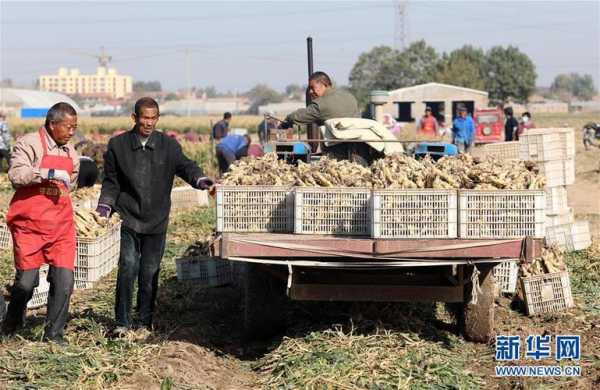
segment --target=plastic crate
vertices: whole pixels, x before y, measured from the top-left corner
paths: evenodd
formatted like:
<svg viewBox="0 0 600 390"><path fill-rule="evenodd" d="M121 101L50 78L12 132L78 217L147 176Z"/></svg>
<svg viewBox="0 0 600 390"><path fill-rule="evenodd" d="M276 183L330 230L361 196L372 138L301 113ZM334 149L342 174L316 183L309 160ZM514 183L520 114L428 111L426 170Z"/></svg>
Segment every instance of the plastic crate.
<svg viewBox="0 0 600 390"><path fill-rule="evenodd" d="M372 224L371 233L372 238L457 238L457 190L404 189L402 190L373 190L371 200Z"/></svg>
<svg viewBox="0 0 600 390"><path fill-rule="evenodd" d="M549 227L546 228L546 240L547 244L555 246L562 250L567 251L583 250L587 248L591 245L591 238L588 221L577 221L577 222L566 224Z"/></svg>
<svg viewBox="0 0 600 390"><path fill-rule="evenodd" d="M562 214L569 209L568 204L568 199L567 190L565 186L560 186L556 187L545 188L546 198L546 215L555 215Z"/></svg>
<svg viewBox="0 0 600 390"><path fill-rule="evenodd" d="M190 186L174 187L171 192L171 209L183 209L197 207L205 207L209 205L208 199L208 195L207 191L199 190L195 189Z"/></svg>
<svg viewBox="0 0 600 390"><path fill-rule="evenodd" d="M570 185L575 182L575 161L572 159L565 160L547 161L538 163L539 172L546 177L546 187L549 188Z"/></svg>
<svg viewBox="0 0 600 390"><path fill-rule="evenodd" d="M84 289L88 282L95 282L105 275L111 272L115 267L118 261L120 250L120 232L121 224L120 222L110 227L103 236L95 238L83 238L77 237L77 252L75 268L75 280L79 287Z"/></svg>
<svg viewBox="0 0 600 390"><path fill-rule="evenodd" d="M216 260L210 257L195 256L197 257L187 257L176 259L176 265L177 277L179 281L189 280L193 280L195 286L202 288L221 286L231 283L232 279L231 266L228 260Z"/></svg>
<svg viewBox="0 0 600 390"><path fill-rule="evenodd" d="M546 201L544 192L536 190L460 190L458 194L459 198L459 238L515 238L527 236L544 238L545 212Z"/></svg>
<svg viewBox="0 0 600 390"><path fill-rule="evenodd" d="M496 282L499 287L501 292L511 294L515 293L517 284L519 268L518 263L518 259L513 261L507 261L500 263L494 267L493 272Z"/></svg>
<svg viewBox="0 0 600 390"><path fill-rule="evenodd" d="M2 223L1 225L0 223L0 249L8 249L12 247L12 236L10 231L6 223Z"/></svg>
<svg viewBox="0 0 600 390"><path fill-rule="evenodd" d="M32 297L27 304L27 308L31 309L38 308L47 304L48 297L50 286L49 282L47 280L49 269L49 265L42 265L39 270L39 285L34 289Z"/></svg>
<svg viewBox="0 0 600 390"><path fill-rule="evenodd" d="M541 314L561 312L566 310L574 306L569 277L568 272L560 272L521 278L522 288L527 314L531 316Z"/></svg>
<svg viewBox="0 0 600 390"><path fill-rule="evenodd" d="M353 235L369 235L371 230L371 223L370 202L371 190L366 188L332 188L310 187L298 187L295 191L295 215L294 234L330 234Z"/></svg>
<svg viewBox="0 0 600 390"><path fill-rule="evenodd" d="M270 232L289 233L293 231L293 201L293 187L261 186L218 186L216 193L217 217L217 232Z"/></svg>
<svg viewBox="0 0 600 390"><path fill-rule="evenodd" d="M534 130L530 130L521 135L519 142L520 146L519 151L520 160L543 161L551 161L567 159L573 159L575 150L574 147L574 134L572 140L567 133L562 129L538 129Z"/></svg>
<svg viewBox="0 0 600 390"><path fill-rule="evenodd" d="M546 216L546 228L559 225L569 224L574 222L574 214L572 208L567 208L567 210L561 214L549 215Z"/></svg>
<svg viewBox="0 0 600 390"><path fill-rule="evenodd" d="M482 147L482 153L484 157L493 157L500 160L519 160L520 152L520 145L518 141L512 141L508 142L501 142L484 144Z"/></svg>

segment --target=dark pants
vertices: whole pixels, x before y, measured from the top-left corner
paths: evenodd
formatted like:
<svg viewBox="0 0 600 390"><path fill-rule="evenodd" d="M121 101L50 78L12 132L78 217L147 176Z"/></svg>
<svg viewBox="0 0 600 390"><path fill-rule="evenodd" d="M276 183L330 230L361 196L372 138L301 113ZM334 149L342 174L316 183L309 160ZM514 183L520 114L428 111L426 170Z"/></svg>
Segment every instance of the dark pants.
<svg viewBox="0 0 600 390"><path fill-rule="evenodd" d="M131 310L135 280L138 279L137 310L139 324L148 327L152 326L152 318L158 287L158 280L161 262L165 246L166 233L156 234L139 234L127 228L123 227L121 231L121 238L120 255L116 291L115 314L117 326L132 327Z"/></svg>
<svg viewBox="0 0 600 390"><path fill-rule="evenodd" d="M231 164L242 157L247 156L248 147L246 147L241 150L236 154L225 148L222 148L218 146L216 148L216 154L218 162L219 167L219 171L221 175L228 171Z"/></svg>
<svg viewBox="0 0 600 390"><path fill-rule="evenodd" d="M77 184L78 188L86 187L90 187L95 184L99 174L99 171L94 161L85 159L80 159L80 166Z"/></svg>
<svg viewBox="0 0 600 390"><path fill-rule="evenodd" d="M50 266L47 280L50 284L47 308L47 317L44 336L46 338L55 338L63 335L64 329L67 321L70 298L73 290L74 280L73 271L68 269ZM27 303L32 297L33 291L39 284L39 269L22 271L17 270L14 284L11 290L11 297L4 323L4 330L10 333L22 326Z"/></svg>
<svg viewBox="0 0 600 390"><path fill-rule="evenodd" d="M3 171L3 160L6 160L6 170L8 171L10 163L10 151L5 149L0 149L0 171Z"/></svg>

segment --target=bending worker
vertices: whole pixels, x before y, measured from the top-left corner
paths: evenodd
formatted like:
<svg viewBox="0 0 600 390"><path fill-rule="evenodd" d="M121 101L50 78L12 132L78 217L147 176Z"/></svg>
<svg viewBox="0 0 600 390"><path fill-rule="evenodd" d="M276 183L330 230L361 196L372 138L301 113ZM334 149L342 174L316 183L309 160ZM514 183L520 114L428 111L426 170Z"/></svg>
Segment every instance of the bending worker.
<svg viewBox="0 0 600 390"><path fill-rule="evenodd" d="M222 175L227 172L231 164L240 159L248 155L248 150L251 144L251 138L247 135L243 135L230 134L223 138L216 147L216 155L218 162L220 175Z"/></svg>
<svg viewBox="0 0 600 390"><path fill-rule="evenodd" d="M77 128L77 114L73 107L66 103L58 103L51 107L46 116L45 126L20 138L14 147L8 176L16 191L10 204L6 219L13 239L16 274L6 318L3 325L3 334L12 334L23 325L23 318L27 303L32 297L33 290L39 283L39 267L46 262L50 265L48 279L50 286L47 309L47 317L43 340L64 344L63 333L67 320L70 297L73 289L74 279L73 273L76 247L75 230L71 201L69 191L75 189L79 170L79 159L73 146L68 143Z"/></svg>
<svg viewBox="0 0 600 390"><path fill-rule="evenodd" d="M121 241L116 290L115 310L116 322L115 335L122 336L134 325L131 314L134 285L138 280L137 309L137 325L151 330L154 308L157 295L160 266L164 251L171 203L170 196L175 174L195 188L206 190L213 186L213 181L205 176L196 163L185 156L179 143L156 128L159 118L159 106L153 98L143 97L137 101L131 117L135 124L131 130L110 139L104 162L104 177L97 212L103 216L109 216L113 210L119 213L122 218Z"/></svg>

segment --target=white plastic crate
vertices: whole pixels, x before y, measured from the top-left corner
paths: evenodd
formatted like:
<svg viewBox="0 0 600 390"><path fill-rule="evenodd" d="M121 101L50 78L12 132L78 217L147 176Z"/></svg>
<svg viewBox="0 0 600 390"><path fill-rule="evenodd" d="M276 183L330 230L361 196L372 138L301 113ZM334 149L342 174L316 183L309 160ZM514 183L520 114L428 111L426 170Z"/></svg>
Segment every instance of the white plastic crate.
<svg viewBox="0 0 600 390"><path fill-rule="evenodd" d="M560 272L521 278L522 288L527 314L531 316L541 314L561 312L566 310L574 306L569 277L568 272Z"/></svg>
<svg viewBox="0 0 600 390"><path fill-rule="evenodd" d="M540 162L538 164L539 170L546 178L546 186L547 188L570 185L575 182L575 162L572 158L565 160L560 160Z"/></svg>
<svg viewBox="0 0 600 390"><path fill-rule="evenodd" d="M114 269L118 261L120 250L120 232L121 224L120 222L110 227L103 236L95 238L83 238L77 237L77 252L75 268L75 280L77 288L84 288L90 283L97 282L100 278L109 273Z"/></svg>
<svg viewBox="0 0 600 390"><path fill-rule="evenodd" d="M569 224L574 222L574 214L572 208L567 208L562 214L548 215L546 217L546 228L559 225Z"/></svg>
<svg viewBox="0 0 600 390"><path fill-rule="evenodd" d="M568 205L568 201L567 190L565 186L560 186L556 187L550 187L545 189L546 197L546 215L555 215L562 214L569 209Z"/></svg>
<svg viewBox="0 0 600 390"><path fill-rule="evenodd" d="M545 212L546 201L544 192L536 190L459 190L459 238L488 238L492 239L501 238L515 238L527 236L544 238Z"/></svg>
<svg viewBox="0 0 600 390"><path fill-rule="evenodd" d="M371 228L370 200L371 190L366 188L332 188L310 187L298 187L295 191L295 215L294 234L330 234L353 235L369 235Z"/></svg>
<svg viewBox="0 0 600 390"><path fill-rule="evenodd" d="M231 266L229 261L219 259L217 260L210 257L197 256L193 257L187 257L176 259L177 278L181 281L188 280L194 280L194 285L201 288L221 286L231 283Z"/></svg>
<svg viewBox="0 0 600 390"><path fill-rule="evenodd" d="M12 238L11 233L6 223L2 223L1 225L0 223L0 249L8 249L12 247Z"/></svg>
<svg viewBox="0 0 600 390"><path fill-rule="evenodd" d="M217 232L268 232L289 233L293 231L294 211L293 207L294 197L292 187L262 186L218 186L216 192L217 218Z"/></svg>
<svg viewBox="0 0 600 390"><path fill-rule="evenodd" d="M568 159L573 159L575 150L574 147L574 133L572 138L568 132L563 131L566 129L536 129L534 130L529 130L520 136L520 147L519 156L521 160L542 161L550 161Z"/></svg>
<svg viewBox="0 0 600 390"><path fill-rule="evenodd" d="M501 142L484 144L482 147L482 153L484 157L490 156L500 160L519 160L520 146L519 141L511 141L509 142Z"/></svg>
<svg viewBox="0 0 600 390"><path fill-rule="evenodd" d="M47 280L49 270L49 266L45 264L40 267L39 272L39 285L34 289L32 297L27 304L27 308L32 309L40 307L46 305L47 303L50 286L49 282Z"/></svg>
<svg viewBox="0 0 600 390"><path fill-rule="evenodd" d="M389 190L373 190L371 200L371 208L372 218L371 237L376 238L457 238L457 190L400 189L396 190Z"/></svg>
<svg viewBox="0 0 600 390"><path fill-rule="evenodd" d="M208 191L194 189L193 187L189 186L174 187L171 192L171 210L191 208L196 207L205 207L209 205L208 196Z"/></svg>
<svg viewBox="0 0 600 390"><path fill-rule="evenodd" d="M591 245L591 238L588 221L576 221L578 222L561 225L546 228L546 242L550 245L556 246L560 249L566 251L584 250Z"/></svg>
<svg viewBox="0 0 600 390"><path fill-rule="evenodd" d="M516 290L519 268L518 263L518 259L513 261L507 261L500 263L494 267L493 271L497 286L499 286L502 293L513 294Z"/></svg>

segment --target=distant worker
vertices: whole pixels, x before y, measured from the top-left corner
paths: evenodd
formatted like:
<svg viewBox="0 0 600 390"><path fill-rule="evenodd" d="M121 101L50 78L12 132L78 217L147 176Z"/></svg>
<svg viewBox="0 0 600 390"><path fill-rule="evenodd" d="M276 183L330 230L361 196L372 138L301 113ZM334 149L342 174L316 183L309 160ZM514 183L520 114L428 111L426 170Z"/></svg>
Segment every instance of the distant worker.
<svg viewBox="0 0 600 390"><path fill-rule="evenodd" d="M27 303L32 298L33 290L39 283L39 268L44 264L49 264L48 280L50 287L43 340L64 344L63 334L68 317L69 303L74 284L74 266L76 251L76 236L72 205L69 192L75 189L79 168L78 154L70 141L77 127L77 113L69 103L60 102L51 107L47 112L45 124L37 131L26 134L16 142L12 156L8 176L16 191L10 203L6 219L13 240L14 262L16 272L7 314L3 324L3 334L12 335L22 326Z"/></svg>
<svg viewBox="0 0 600 390"><path fill-rule="evenodd" d="M311 103L305 108L298 109L287 116L282 128L288 128L296 124L312 124L323 125L326 120L334 118L359 118L360 114L357 102L354 96L348 92L333 87L331 79L326 73L318 71L313 73L309 79L309 92L313 99Z"/></svg>
<svg viewBox="0 0 600 390"><path fill-rule="evenodd" d="M4 113L0 112L0 171L3 171L3 160L6 160L6 168L8 172L10 161L10 157L11 137L9 127L6 121L6 117Z"/></svg>
<svg viewBox="0 0 600 390"><path fill-rule="evenodd" d="M475 129L474 121L470 115L468 115L467 109L463 106L459 106L458 111L458 117L454 119L452 129L453 139L452 143L457 146L459 153L468 153L470 150L474 139Z"/></svg>
<svg viewBox="0 0 600 390"><path fill-rule="evenodd" d="M218 162L220 175L223 175L229 168L232 163L248 155L248 150L251 143L251 138L247 135L240 135L232 134L223 138L216 147L216 155Z"/></svg>
<svg viewBox="0 0 600 390"><path fill-rule="evenodd" d="M512 107L505 107L504 112L506 117L505 120L505 141L512 141L517 139L518 135L517 135L519 124L516 118L515 119Z"/></svg>
<svg viewBox="0 0 600 390"><path fill-rule="evenodd" d="M222 120L218 121L213 127L212 131L212 135L214 140L218 141L227 136L229 132L229 125L231 121L232 115L230 112L225 112Z"/></svg>
<svg viewBox="0 0 600 390"><path fill-rule="evenodd" d="M417 127L417 132L422 135L433 137L437 135L439 127L438 121L436 119L432 114L432 110L431 107L426 107L424 116L420 120Z"/></svg>
<svg viewBox="0 0 600 390"><path fill-rule="evenodd" d="M259 137L259 141L262 146L269 141L270 134L271 130L276 129L278 124L276 119L270 116L270 112L269 114L265 115L264 119L260 122L257 128L257 132Z"/></svg>
<svg viewBox="0 0 600 390"><path fill-rule="evenodd" d="M528 112L524 112L521 117L521 122L520 120L518 130L516 134L515 140L519 140L520 137L526 130L535 128L536 127L534 122L533 122L531 114Z"/></svg>

